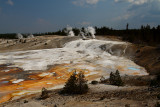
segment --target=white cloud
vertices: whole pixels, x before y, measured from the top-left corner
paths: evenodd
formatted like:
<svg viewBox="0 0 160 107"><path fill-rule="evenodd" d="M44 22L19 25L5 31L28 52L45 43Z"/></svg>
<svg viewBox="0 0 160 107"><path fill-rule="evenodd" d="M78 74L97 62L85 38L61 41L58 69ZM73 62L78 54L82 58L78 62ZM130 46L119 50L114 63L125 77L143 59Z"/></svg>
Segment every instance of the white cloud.
<svg viewBox="0 0 160 107"><path fill-rule="evenodd" d="M134 4L134 5L141 5L146 3L154 1L154 0L114 0L115 2L128 2ZM160 0L157 0L157 1L160 1ZM156 0L155 0L156 1Z"/></svg>
<svg viewBox="0 0 160 107"><path fill-rule="evenodd" d="M9 5L13 6L14 4L15 3L11 0L8 0L6 3Z"/></svg>
<svg viewBox="0 0 160 107"><path fill-rule="evenodd" d="M132 12L133 13L129 12L131 13L126 13L125 15L119 16L115 18L113 18L113 21L115 21L128 20L131 16L132 18L135 14Z"/></svg>
<svg viewBox="0 0 160 107"><path fill-rule="evenodd" d="M76 5L78 5L82 6L87 4L88 5L94 5L98 3L98 2L102 0L74 0L72 3Z"/></svg>
<svg viewBox="0 0 160 107"><path fill-rule="evenodd" d="M86 0L86 3L91 4L96 4L100 1L98 0Z"/></svg>
<svg viewBox="0 0 160 107"><path fill-rule="evenodd" d="M131 4L131 5L128 6L128 7L124 13L123 13L117 17L113 18L112 21L114 22L118 21L116 22L120 23L119 26L124 23L127 23L125 22L131 23L131 25L135 26L139 27L137 26L149 24L153 26L158 26L156 25L160 23L160 13L159 15L160 11L160 0L113 0L116 2L127 2Z"/></svg>

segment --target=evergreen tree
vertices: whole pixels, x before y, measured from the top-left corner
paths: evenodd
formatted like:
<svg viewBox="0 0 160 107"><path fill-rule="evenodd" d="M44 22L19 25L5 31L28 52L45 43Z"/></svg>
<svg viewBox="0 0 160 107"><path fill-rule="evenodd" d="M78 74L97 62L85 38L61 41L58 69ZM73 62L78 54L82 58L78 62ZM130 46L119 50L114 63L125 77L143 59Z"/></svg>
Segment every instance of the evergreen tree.
<svg viewBox="0 0 160 107"><path fill-rule="evenodd" d="M127 30L128 30L129 24L127 22L126 29Z"/></svg>
<svg viewBox="0 0 160 107"><path fill-rule="evenodd" d="M63 89L61 93L67 93L74 94L77 88L77 83L76 85L77 81L77 77L75 76L77 76L76 72L73 72L73 73L70 77L66 83L64 88Z"/></svg>
<svg viewBox="0 0 160 107"><path fill-rule="evenodd" d="M87 92L88 90L87 80L86 80L83 72L81 72L77 74L76 73L75 71L70 77L66 83L66 84L61 92L61 93L72 94L82 94Z"/></svg>
<svg viewBox="0 0 160 107"><path fill-rule="evenodd" d="M77 87L78 85L77 89L78 87L78 92L76 93L82 94L87 92L88 90L87 80L86 80L83 72L80 72L78 75L78 82Z"/></svg>
<svg viewBox="0 0 160 107"><path fill-rule="evenodd" d="M112 71L110 74L110 79L109 77L110 84L114 84L114 77L115 77Z"/></svg>
<svg viewBox="0 0 160 107"><path fill-rule="evenodd" d="M124 85L123 84L122 79L121 79L119 71L117 70L115 74L115 82L116 80L115 85L120 86Z"/></svg>
<svg viewBox="0 0 160 107"><path fill-rule="evenodd" d="M111 71L109 80L111 85L122 86L123 84L123 83L118 70L114 73L112 72Z"/></svg>

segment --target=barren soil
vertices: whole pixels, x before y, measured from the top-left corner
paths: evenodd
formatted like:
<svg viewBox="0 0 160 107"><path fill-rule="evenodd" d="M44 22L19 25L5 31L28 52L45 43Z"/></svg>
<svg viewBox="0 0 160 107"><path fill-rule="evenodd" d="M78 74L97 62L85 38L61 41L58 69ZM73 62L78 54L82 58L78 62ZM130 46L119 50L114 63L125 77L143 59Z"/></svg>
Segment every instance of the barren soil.
<svg viewBox="0 0 160 107"><path fill-rule="evenodd" d="M121 87L106 85L100 84L98 85L89 85L90 90L89 91L87 94L81 95L61 95L57 92L59 92L59 90L49 91L49 98L41 100L39 99L41 94L41 93L34 95L29 96L22 99L12 101L8 103L3 104L3 107L29 107L27 106L34 107L54 107L55 105L58 107L154 107L159 100L158 101L157 95L158 95L160 90L158 89L152 89L152 90L147 87L143 86L144 87L139 87L131 86L133 87L127 86Z"/></svg>

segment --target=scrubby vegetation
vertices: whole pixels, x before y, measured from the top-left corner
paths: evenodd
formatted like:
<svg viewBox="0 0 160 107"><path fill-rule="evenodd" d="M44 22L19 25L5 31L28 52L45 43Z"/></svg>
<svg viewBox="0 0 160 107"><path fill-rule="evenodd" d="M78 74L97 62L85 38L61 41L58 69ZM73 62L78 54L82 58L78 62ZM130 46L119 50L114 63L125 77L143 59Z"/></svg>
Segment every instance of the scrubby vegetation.
<svg viewBox="0 0 160 107"><path fill-rule="evenodd" d="M88 89L87 80L86 81L85 77L83 72L79 72L78 74L75 72L73 72L73 73L70 77L66 83L64 87L60 93L63 94L82 94L87 92L89 88Z"/></svg>
<svg viewBox="0 0 160 107"><path fill-rule="evenodd" d="M156 103L155 107L160 107L160 103L158 101L157 104Z"/></svg>
<svg viewBox="0 0 160 107"><path fill-rule="evenodd" d="M117 69L116 72L112 72L110 73L110 77L106 79L106 78L102 76L100 79L100 83L104 84L108 84L118 86L123 86L124 84L124 82L123 82L119 72Z"/></svg>
<svg viewBox="0 0 160 107"><path fill-rule="evenodd" d="M151 87L160 87L160 75L157 75L157 78L151 81L150 86Z"/></svg>
<svg viewBox="0 0 160 107"><path fill-rule="evenodd" d="M4 34L0 34L0 39L17 39L17 34L15 33L8 33ZM31 34L27 33L26 34L22 34L23 37L25 38L29 37L27 36Z"/></svg>
<svg viewBox="0 0 160 107"><path fill-rule="evenodd" d="M112 35L122 37L123 40L126 40L130 42L140 44L155 45L159 44L160 38L159 33L160 35L160 25L159 25L156 27L151 28L150 25L143 26L143 25L138 29L129 29L127 25L126 24L126 29L121 30L111 29L113 28L103 27L99 28L95 27L96 31L96 35Z"/></svg>
<svg viewBox="0 0 160 107"><path fill-rule="evenodd" d="M7 34L0 34L0 38L7 39L16 39L16 34L14 33L9 33Z"/></svg>
<svg viewBox="0 0 160 107"><path fill-rule="evenodd" d="M90 83L94 85L98 84L98 81L93 80L93 81Z"/></svg>
<svg viewBox="0 0 160 107"><path fill-rule="evenodd" d="M111 85L122 86L123 84L121 77L118 70L114 73L112 72L111 71L109 80Z"/></svg>

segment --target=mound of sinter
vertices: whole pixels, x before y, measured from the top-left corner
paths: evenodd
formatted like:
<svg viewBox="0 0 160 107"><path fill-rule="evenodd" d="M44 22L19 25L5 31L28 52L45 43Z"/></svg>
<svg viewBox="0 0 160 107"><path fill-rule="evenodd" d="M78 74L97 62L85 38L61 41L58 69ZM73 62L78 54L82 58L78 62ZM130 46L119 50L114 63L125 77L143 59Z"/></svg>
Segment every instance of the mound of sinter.
<svg viewBox="0 0 160 107"><path fill-rule="evenodd" d="M99 73L101 70L101 75L105 75L108 76L111 71L115 71L118 69L122 75L126 74L131 75L147 75L146 70L143 68L137 65L132 61L122 56L125 55L128 44L129 43L114 41L93 40L77 40L69 42L62 48L47 49L37 50L21 51L15 52L3 53L0 55L3 59L0 60L0 64L6 63L12 56L12 62L16 65L13 65L24 69L25 70L46 70L48 65L61 64L67 63L73 65L73 70L75 66L75 64L77 68L86 69L93 71L93 74Z"/></svg>

